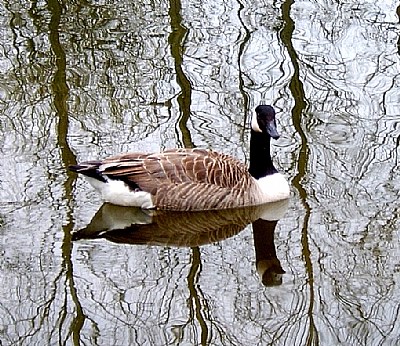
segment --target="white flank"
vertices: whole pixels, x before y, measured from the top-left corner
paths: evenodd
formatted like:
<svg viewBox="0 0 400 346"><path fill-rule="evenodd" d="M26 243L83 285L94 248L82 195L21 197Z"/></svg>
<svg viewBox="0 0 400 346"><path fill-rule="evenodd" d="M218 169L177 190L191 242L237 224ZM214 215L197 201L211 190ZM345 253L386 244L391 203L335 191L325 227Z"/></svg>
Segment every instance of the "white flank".
<svg viewBox="0 0 400 346"><path fill-rule="evenodd" d="M257 180L258 185L261 190L263 195L263 199L262 203L267 203L281 200L286 199L290 197L290 190L289 185L283 175L279 173L274 174L266 176Z"/></svg>
<svg viewBox="0 0 400 346"><path fill-rule="evenodd" d="M155 207L151 198L151 194L143 191L134 191L130 190L128 186L124 182L117 180L112 180L110 179L105 183L98 180L90 177L86 177L87 181L97 190L100 192L103 200L112 204L123 206L130 206L139 207L145 209L150 209Z"/></svg>

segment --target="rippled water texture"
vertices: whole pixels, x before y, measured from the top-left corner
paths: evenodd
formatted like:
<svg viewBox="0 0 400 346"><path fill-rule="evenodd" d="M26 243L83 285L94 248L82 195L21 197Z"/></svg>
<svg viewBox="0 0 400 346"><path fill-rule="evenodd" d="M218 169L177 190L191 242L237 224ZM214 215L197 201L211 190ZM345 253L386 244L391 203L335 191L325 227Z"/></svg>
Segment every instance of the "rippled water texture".
<svg viewBox="0 0 400 346"><path fill-rule="evenodd" d="M0 1L0 154L0 345L400 345L399 172L398 164L400 127L399 11L397 1L240 1L158 1ZM271 227L261 224L237 227L226 233L205 234L204 240L176 244L175 233L167 243L146 233L128 241L123 233L98 238L98 217L112 218L88 183L65 169L69 164L125 151L157 151L173 147L209 147L248 161L249 118L258 103L270 103L276 107L281 138L273 143L274 162L290 181L292 194L287 212L278 222L274 231L256 233L255 228ZM262 282L256 269L261 251L268 254L271 261L286 272L269 282ZM175 224L169 219L157 218L159 226ZM163 239L170 238L167 227ZM187 224L198 225L191 218ZM214 220L207 215L200 219Z"/></svg>

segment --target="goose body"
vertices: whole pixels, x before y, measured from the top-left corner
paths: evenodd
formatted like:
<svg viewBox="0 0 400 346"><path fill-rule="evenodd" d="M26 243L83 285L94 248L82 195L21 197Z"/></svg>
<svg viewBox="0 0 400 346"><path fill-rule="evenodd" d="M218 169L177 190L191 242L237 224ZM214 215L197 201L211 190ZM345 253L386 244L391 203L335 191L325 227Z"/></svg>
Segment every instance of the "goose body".
<svg viewBox="0 0 400 346"><path fill-rule="evenodd" d="M275 113L271 106L258 106L252 121L250 152L250 168L231 156L204 149L173 149L158 153L129 153L113 156L100 161L90 161L69 167L73 171L85 175L90 184L100 192L104 201L121 206L134 206L146 209L187 210L209 210L233 208L258 205L285 199L290 195L288 182L274 167L270 155L270 138L279 138L276 130Z"/></svg>

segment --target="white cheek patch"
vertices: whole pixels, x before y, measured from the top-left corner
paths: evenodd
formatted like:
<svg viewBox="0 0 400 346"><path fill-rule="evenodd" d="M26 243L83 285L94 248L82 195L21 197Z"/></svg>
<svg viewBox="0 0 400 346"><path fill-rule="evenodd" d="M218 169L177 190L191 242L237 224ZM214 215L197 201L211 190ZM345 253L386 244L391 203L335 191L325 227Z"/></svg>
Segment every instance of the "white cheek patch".
<svg viewBox="0 0 400 346"><path fill-rule="evenodd" d="M261 133L262 131L259 126L257 119L257 114L255 114L252 116L251 125L252 129L256 132L260 132Z"/></svg>

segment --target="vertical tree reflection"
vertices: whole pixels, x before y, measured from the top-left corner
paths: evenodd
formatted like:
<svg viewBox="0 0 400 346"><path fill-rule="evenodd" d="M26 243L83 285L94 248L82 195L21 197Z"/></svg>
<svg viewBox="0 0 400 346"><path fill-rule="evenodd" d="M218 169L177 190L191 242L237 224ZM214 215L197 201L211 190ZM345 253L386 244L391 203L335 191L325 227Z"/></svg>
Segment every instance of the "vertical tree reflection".
<svg viewBox="0 0 400 346"><path fill-rule="evenodd" d="M188 31L182 23L181 8L181 4L180 0L170 0L170 5L169 12L171 24L171 33L168 40L170 47L172 56L174 60L175 71L178 85L182 88L177 98L180 115L178 125L182 138L184 147L193 149L194 145L187 124L190 117L191 95L191 84L184 72L183 67L184 41ZM189 326L195 317L200 325L201 335L201 344L206 346L208 338L208 330L205 318L202 313L200 294L196 285L197 280L201 270L201 255L199 247L191 248L192 254L192 259L190 271L187 278L190 295L188 301L190 312Z"/></svg>
<svg viewBox="0 0 400 346"><path fill-rule="evenodd" d="M291 7L295 1L288 0L283 3L281 8L284 24L280 34L281 40L287 50L294 72L289 84L289 88L293 97L295 102L292 113L293 124L301 139L301 147L299 153L297 168L297 173L293 180L293 184L299 192L305 211L305 215L302 230L302 252L305 263L310 293L308 311L309 327L306 344L309 345L319 343L318 332L315 325L313 313L315 300L313 267L311 259L311 255L308 238L308 228L310 217L311 209L307 201L307 193L302 185L302 181L307 172L308 154L307 139L302 127L302 115L307 106L306 98L304 90L303 84L300 78L300 69L297 54L292 42L292 38L295 27L295 24L290 15Z"/></svg>
<svg viewBox="0 0 400 346"><path fill-rule="evenodd" d="M196 284L201 270L201 264L200 251L199 247L193 247L192 250L192 259L191 268L189 274L187 278L189 290L190 294L188 302L190 310L190 319L196 318L200 326L201 334L200 338L201 342L201 345L208 345L209 333L204 313L204 309L202 309L201 301L199 291Z"/></svg>
<svg viewBox="0 0 400 346"><path fill-rule="evenodd" d="M52 89L54 96L54 105L58 119L57 136L58 147L61 151L62 160L64 167L76 163L76 159L69 146L67 138L69 121L68 114L67 101L69 90L66 80L66 55L60 42L59 31L60 20L63 10L62 5L56 0L49 0L48 5L51 16L49 27L50 32L49 37L51 48L55 57L56 69L52 83ZM73 268L71 256L72 250L72 242L71 233L73 228L71 208L68 208L67 217L68 223L63 226L64 238L62 246L62 254L63 260L62 264L69 287L72 300L75 306L76 313L70 326L67 336L72 335L74 345L80 345L80 332L83 326L85 319L75 286L73 275ZM68 172L64 185L65 201L71 201L73 184L74 180L72 174ZM61 318L61 325L66 322L67 306L68 299L65 299L64 311L60 312Z"/></svg>
<svg viewBox="0 0 400 346"><path fill-rule="evenodd" d="M244 37L241 41L239 47L238 59L237 63L239 71L238 79L239 77L238 86L243 99L243 106L244 114L243 123L243 127L245 127L247 123L248 110L249 104L249 96L245 89L245 84L242 67L242 60L245 50L245 48L250 39L251 35L249 30L245 24L242 18L242 13L245 7L240 1L238 1L239 5L238 18L245 32ZM243 132L242 134L242 140L243 138Z"/></svg>
<svg viewBox="0 0 400 346"><path fill-rule="evenodd" d="M179 106L180 115L178 125L182 135L183 144L186 148L190 148L194 147L190 133L187 127L187 123L190 117L191 95L191 85L189 80L183 70L183 60L184 42L187 32L187 30L182 23L181 8L181 4L180 0L170 0L170 5L169 12L171 24L171 33L168 40L174 62L177 82L181 89L177 99Z"/></svg>

